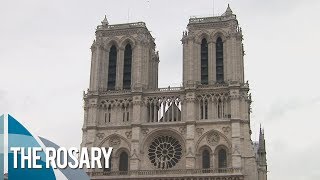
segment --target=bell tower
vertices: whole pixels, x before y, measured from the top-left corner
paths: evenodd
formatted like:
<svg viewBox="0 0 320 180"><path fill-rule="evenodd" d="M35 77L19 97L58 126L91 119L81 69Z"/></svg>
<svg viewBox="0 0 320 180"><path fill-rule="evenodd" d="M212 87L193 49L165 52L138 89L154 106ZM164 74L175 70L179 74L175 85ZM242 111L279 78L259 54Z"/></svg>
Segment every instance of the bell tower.
<svg viewBox="0 0 320 180"><path fill-rule="evenodd" d="M84 117L82 146L90 147L95 146L102 146L113 147L118 151L113 153L111 167L108 171L118 171L137 170L139 167L139 159L133 155L139 153L139 142L140 124L144 117L141 92L145 90L154 90L158 88L158 68L159 58L154 39L147 28L145 22L140 22L110 25L106 17L98 26L95 33L96 37L91 46L92 55L91 59L90 82L88 90L84 95ZM131 152L130 148L135 150Z"/></svg>
<svg viewBox="0 0 320 180"><path fill-rule="evenodd" d="M125 89L129 90L146 88L144 89L154 89L158 87L158 67L159 59L158 52L155 51L155 44L154 39L143 22L110 25L106 17L96 29L96 38L91 46L92 54L90 81L90 86L89 90L121 90Z"/></svg>
<svg viewBox="0 0 320 180"><path fill-rule="evenodd" d="M183 83L185 87L196 85L194 84L209 85L226 82L236 82L243 83L244 81L243 56L244 54L242 42L242 31L238 24L236 17L228 5L226 12L220 16L201 18L190 18L189 23L187 27L187 31L183 32L182 45L183 43Z"/></svg>

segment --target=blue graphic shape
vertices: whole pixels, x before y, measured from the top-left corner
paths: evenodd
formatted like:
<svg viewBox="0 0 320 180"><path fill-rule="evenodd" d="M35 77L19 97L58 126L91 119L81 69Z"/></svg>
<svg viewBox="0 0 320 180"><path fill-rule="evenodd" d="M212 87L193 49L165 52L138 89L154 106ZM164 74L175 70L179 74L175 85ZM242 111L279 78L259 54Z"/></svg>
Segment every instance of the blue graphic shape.
<svg viewBox="0 0 320 180"><path fill-rule="evenodd" d="M22 125L15 119L12 116L8 115L8 174L10 180L21 180L25 179L36 180L55 180L56 178L54 172L52 168L46 168L46 159L45 152L42 151L37 154L42 158L36 162L43 167L39 169L31 168L27 168L28 163L25 160L26 168L21 168L21 154L19 153L17 157L18 163L18 168L14 168L14 157L13 152L9 149L12 147L19 147L27 149L28 148L41 147L37 141L26 128ZM27 154L27 152L24 153Z"/></svg>
<svg viewBox="0 0 320 180"><path fill-rule="evenodd" d="M64 169L59 168L59 169L67 179L72 180L90 180L89 176L86 173L83 169L72 169L69 167L68 167ZM61 148L59 146L51 141L41 137L38 138L43 142L43 144L47 147L51 147L57 150L57 149ZM70 163L74 164L74 162L68 155L68 162L72 162ZM60 159L62 159L61 162L63 162L63 158Z"/></svg>
<svg viewBox="0 0 320 180"><path fill-rule="evenodd" d="M3 180L4 178L4 115L0 115L0 180Z"/></svg>

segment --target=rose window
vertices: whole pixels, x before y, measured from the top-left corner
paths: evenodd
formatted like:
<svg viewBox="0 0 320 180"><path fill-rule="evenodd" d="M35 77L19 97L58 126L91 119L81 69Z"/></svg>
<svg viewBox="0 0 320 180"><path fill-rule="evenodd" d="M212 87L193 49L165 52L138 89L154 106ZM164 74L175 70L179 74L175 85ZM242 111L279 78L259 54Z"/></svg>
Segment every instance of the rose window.
<svg viewBox="0 0 320 180"><path fill-rule="evenodd" d="M152 164L157 168L162 169L166 169L174 167L179 161L181 159L182 153L182 148L178 140L170 136L158 136L160 137L156 137L150 145L148 151L149 158Z"/></svg>

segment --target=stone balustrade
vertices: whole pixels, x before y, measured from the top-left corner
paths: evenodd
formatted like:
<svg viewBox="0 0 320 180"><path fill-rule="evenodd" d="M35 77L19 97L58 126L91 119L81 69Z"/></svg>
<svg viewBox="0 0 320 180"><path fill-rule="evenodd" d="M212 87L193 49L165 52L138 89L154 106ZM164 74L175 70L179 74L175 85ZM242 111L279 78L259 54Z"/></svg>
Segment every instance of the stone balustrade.
<svg viewBox="0 0 320 180"><path fill-rule="evenodd" d="M221 15L223 16L206 17L192 17L189 19L189 23L191 24L200 23L205 23L214 22L225 21L233 19L236 19L236 15L232 14L232 15L225 16Z"/></svg>
<svg viewBox="0 0 320 180"><path fill-rule="evenodd" d="M198 83L193 84L195 89L208 89L223 88L227 88L227 87L236 85L240 86L244 88L249 88L249 86L248 82L244 83L226 82L222 82L224 83L214 83L206 85L202 85ZM100 89L96 91L93 91L88 89L85 93L84 91L84 97L88 96L89 95L103 95L122 94L128 94L134 91L134 90L131 91L130 89L114 90ZM188 88L188 86L186 87L170 87L170 86L165 88L149 89L141 89L141 92L146 93L150 93L169 92L181 92ZM191 86L190 84L187 85Z"/></svg>
<svg viewBox="0 0 320 180"><path fill-rule="evenodd" d="M160 176L167 175L171 176L178 175L182 175L186 176L191 175L189 176L198 175L196 176L202 175L219 176L217 177L223 176L242 175L241 168L226 168L224 169L181 169L155 170L141 170L121 171L100 172L91 172L87 174L91 177L100 176L132 176L136 177L143 176L151 176L162 175Z"/></svg>
<svg viewBox="0 0 320 180"><path fill-rule="evenodd" d="M97 26L97 30L108 29L112 30L115 29L124 29L138 27L146 27L146 24L143 22L134 22L136 23L132 23L116 24L104 26L102 25Z"/></svg>

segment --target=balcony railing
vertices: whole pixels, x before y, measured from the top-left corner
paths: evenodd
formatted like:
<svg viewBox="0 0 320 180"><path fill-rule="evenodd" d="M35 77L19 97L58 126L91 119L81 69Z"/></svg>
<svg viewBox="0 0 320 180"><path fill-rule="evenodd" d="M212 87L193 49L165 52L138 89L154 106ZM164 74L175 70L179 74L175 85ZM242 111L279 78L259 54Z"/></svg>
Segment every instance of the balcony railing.
<svg viewBox="0 0 320 180"><path fill-rule="evenodd" d="M189 24L205 23L212 22L227 21L227 20L236 19L236 15L232 15L234 14L226 16L222 15L221 16L205 17L191 17L189 20Z"/></svg>
<svg viewBox="0 0 320 180"><path fill-rule="evenodd" d="M100 172L91 172L87 174L92 177L95 176L151 176L155 175L155 176L159 175L163 176L170 175L198 175L203 174L203 175L207 174L220 176L223 175L242 175L241 170L241 168L227 168L223 169L182 169L162 170L141 170L121 171Z"/></svg>
<svg viewBox="0 0 320 180"><path fill-rule="evenodd" d="M200 82L186 82L185 85L187 87L171 87L151 89L141 89L142 92L147 93L158 93L165 92L176 93L178 94L188 88L192 87L196 88L200 90L205 89L211 89L226 88L230 86L239 86L243 88L249 88L249 84L248 82L244 83L232 82L220 82L222 83L215 82L211 82L210 81L208 85L203 85L202 86ZM86 97L90 95L109 95L116 94L114 95L121 94L129 94L135 91L134 89L124 89L114 90L110 90L103 88L98 89L100 90L94 91L88 90L83 92L83 96Z"/></svg>
<svg viewBox="0 0 320 180"><path fill-rule="evenodd" d="M101 30L108 29L106 30L113 29L124 29L128 28L141 27L146 27L146 24L143 22L137 22L133 23L128 23L120 24L116 24L105 26L101 25L97 26L97 30Z"/></svg>
<svg viewBox="0 0 320 180"><path fill-rule="evenodd" d="M146 92L170 92L181 91L185 89L182 87L170 87L170 86L166 88L149 89L147 89Z"/></svg>

